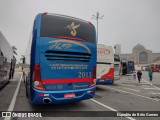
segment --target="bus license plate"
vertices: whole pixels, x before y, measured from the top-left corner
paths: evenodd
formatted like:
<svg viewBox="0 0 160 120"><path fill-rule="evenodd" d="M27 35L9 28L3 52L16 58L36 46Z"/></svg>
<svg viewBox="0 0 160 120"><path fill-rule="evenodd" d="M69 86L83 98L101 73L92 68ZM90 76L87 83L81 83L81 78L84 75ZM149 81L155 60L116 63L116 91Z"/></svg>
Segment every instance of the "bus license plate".
<svg viewBox="0 0 160 120"><path fill-rule="evenodd" d="M75 97L75 93L66 93L68 94L64 94L64 98L74 98Z"/></svg>

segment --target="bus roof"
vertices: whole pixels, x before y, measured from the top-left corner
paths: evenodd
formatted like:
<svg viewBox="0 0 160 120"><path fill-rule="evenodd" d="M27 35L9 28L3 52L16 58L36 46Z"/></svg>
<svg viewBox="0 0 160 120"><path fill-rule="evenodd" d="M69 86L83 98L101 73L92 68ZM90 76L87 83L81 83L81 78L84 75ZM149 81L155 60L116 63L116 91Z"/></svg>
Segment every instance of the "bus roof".
<svg viewBox="0 0 160 120"><path fill-rule="evenodd" d="M42 15L49 15L61 17L72 19L76 20L87 23L91 23L90 22L85 20L74 17L69 16L65 15L58 14L52 13L42 13ZM92 22L91 24L93 25Z"/></svg>

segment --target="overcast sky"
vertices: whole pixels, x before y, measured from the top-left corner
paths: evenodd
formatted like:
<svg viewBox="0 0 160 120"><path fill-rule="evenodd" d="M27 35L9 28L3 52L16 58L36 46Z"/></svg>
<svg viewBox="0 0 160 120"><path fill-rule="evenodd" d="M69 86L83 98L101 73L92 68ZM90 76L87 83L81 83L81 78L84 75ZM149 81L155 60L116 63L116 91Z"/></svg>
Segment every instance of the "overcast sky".
<svg viewBox="0 0 160 120"><path fill-rule="evenodd" d="M121 44L122 49L122 53L131 53L133 47L139 43L143 45L147 49L151 50L154 52L160 52L160 0L0 0L0 30L6 38L11 45L16 45L18 54L17 59L20 59L20 56L24 54L26 49L29 38L31 32L34 19L37 14L43 12L55 13L60 14L67 15L83 19L92 22L96 27L96 20L92 19L92 15L99 11L100 15L104 15L103 19L99 20L99 32L98 30L99 43L108 45L113 46L118 43Z"/></svg>

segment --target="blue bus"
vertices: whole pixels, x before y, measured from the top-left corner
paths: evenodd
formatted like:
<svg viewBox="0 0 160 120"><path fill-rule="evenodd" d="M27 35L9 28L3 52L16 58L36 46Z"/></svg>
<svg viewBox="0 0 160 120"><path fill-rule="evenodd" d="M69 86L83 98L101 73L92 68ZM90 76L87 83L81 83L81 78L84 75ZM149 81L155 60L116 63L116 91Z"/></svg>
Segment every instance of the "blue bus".
<svg viewBox="0 0 160 120"><path fill-rule="evenodd" d="M13 55L12 47L10 45L0 30L0 88L4 86L7 82L8 83L9 80L13 78L14 70L16 61L14 56Z"/></svg>
<svg viewBox="0 0 160 120"><path fill-rule="evenodd" d="M135 61L127 61L129 60L125 61L122 60L121 62L122 66L122 75L131 74L135 71L134 62Z"/></svg>
<svg viewBox="0 0 160 120"><path fill-rule="evenodd" d="M127 73L130 74L131 74L135 71L134 62L135 61L128 61Z"/></svg>
<svg viewBox="0 0 160 120"><path fill-rule="evenodd" d="M30 40L27 47L26 54L26 64L29 64L28 72L25 73L26 77L26 94L29 100L33 104L59 104L73 102L77 102L83 100L92 98L95 94L96 69L96 61L97 57L96 50L97 50L96 45L96 35L95 28L92 23L77 18L56 14L43 13L37 15L34 21L33 31L31 35Z"/></svg>

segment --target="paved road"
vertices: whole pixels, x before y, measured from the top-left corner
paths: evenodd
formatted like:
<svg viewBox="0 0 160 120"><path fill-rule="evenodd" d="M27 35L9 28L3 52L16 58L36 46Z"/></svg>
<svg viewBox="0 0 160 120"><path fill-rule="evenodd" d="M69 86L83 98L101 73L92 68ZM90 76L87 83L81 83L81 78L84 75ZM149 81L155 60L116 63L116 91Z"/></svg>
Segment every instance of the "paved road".
<svg viewBox="0 0 160 120"><path fill-rule="evenodd" d="M82 102L72 104L56 105L48 105L34 106L29 103L25 95L25 89L23 81L21 83L20 87L13 110L16 111L45 111L47 112L42 115L51 115L58 114L58 116L62 116L64 115L60 112L56 112L55 114L55 111L68 111L68 114L74 114L73 110L74 111L81 111L77 113L77 116L82 112L82 114L93 114L97 114L101 112L99 111L123 111L127 112L132 111L140 111L138 112L147 111L160 111L160 73L154 73L153 79L152 83L149 82L148 77L146 72L143 72L143 78L139 84L137 80L133 80L131 75L121 76L121 80L115 81L115 85L106 85L108 86L101 85L97 86L96 93L94 99L82 101ZM9 107L20 78L20 74L16 74L14 80L10 81L0 92L0 111L7 111ZM146 120L156 120L160 119L160 118L152 117L131 117L127 118L123 117L124 118L118 117L78 117L74 116L76 117L68 117L70 118L62 117L53 117L59 120L70 120L74 119L91 120L98 120L96 119L105 120L103 119L112 120ZM86 112L83 111L98 111L94 113ZM54 118L49 117L46 119L52 119ZM20 118L13 118L16 119L22 119ZM41 118L42 120L47 118ZM24 118L27 119L32 119L30 118Z"/></svg>

